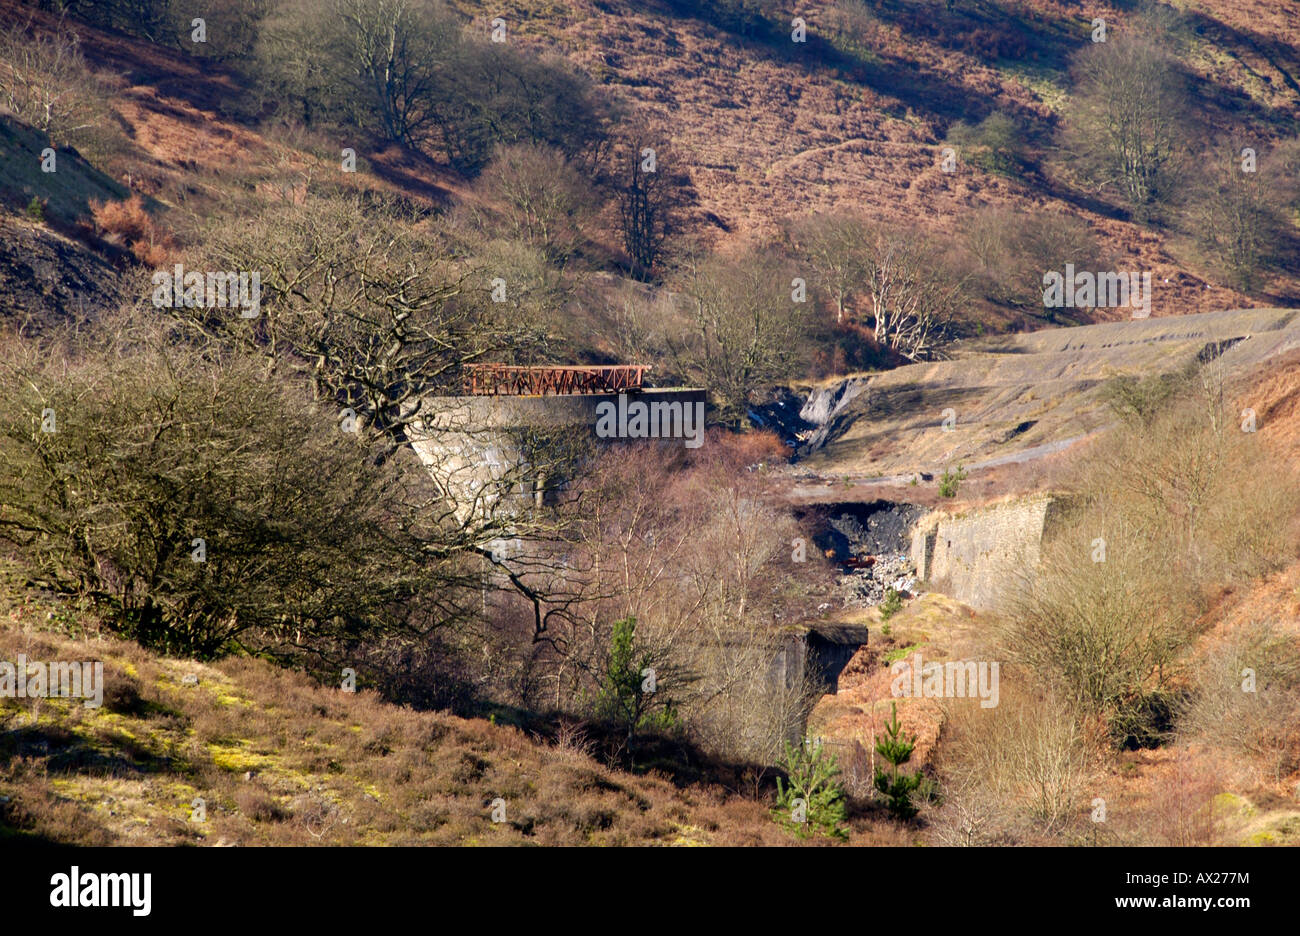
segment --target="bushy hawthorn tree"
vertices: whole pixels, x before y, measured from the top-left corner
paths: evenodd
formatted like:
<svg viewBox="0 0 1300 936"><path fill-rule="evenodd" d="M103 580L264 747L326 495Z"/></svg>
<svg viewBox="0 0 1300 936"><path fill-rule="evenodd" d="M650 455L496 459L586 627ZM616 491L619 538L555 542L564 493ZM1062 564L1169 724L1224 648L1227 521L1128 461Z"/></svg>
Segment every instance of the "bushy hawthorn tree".
<svg viewBox="0 0 1300 936"><path fill-rule="evenodd" d="M208 658L238 649L291 657L328 657L374 635L424 632L463 619L463 601L481 582L477 537L449 522L435 500L421 493L422 471L401 459L376 459L375 441L342 430L334 410L318 407L304 382L267 373L259 360L209 343L189 344L152 326L69 344L13 340L0 363L0 386L7 404L0 416L0 537L10 545L32 582L91 602L111 628L154 649Z"/></svg>

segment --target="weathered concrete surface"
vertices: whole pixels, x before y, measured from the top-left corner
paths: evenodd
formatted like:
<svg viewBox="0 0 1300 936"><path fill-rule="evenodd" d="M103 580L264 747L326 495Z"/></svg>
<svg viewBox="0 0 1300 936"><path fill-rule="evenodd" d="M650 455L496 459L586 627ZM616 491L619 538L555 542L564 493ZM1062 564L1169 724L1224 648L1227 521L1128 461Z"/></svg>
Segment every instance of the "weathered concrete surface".
<svg viewBox="0 0 1300 936"><path fill-rule="evenodd" d="M996 605L1007 584L1018 572L1035 567L1040 559L1043 534L1057 513L1058 501L1048 493L1024 498L1012 499L955 513L936 511L919 520L912 535L912 557L919 577L933 589L949 595L975 608L988 609Z"/></svg>
<svg viewBox="0 0 1300 936"><path fill-rule="evenodd" d="M774 689L792 690L806 684L823 695L837 693L840 675L860 648L868 643L868 630L865 626L846 624L819 624L810 628L793 631L785 636L773 658L768 674L769 685ZM799 744L807 732L807 712L784 726L785 738L791 744Z"/></svg>
<svg viewBox="0 0 1300 936"><path fill-rule="evenodd" d="M865 626L840 624L822 624L788 634L773 659L770 675L774 685L790 689L795 688L806 674L811 684L824 693L834 694L838 687L838 677L858 650L868 642L868 630Z"/></svg>
<svg viewBox="0 0 1300 936"><path fill-rule="evenodd" d="M427 398L423 403L424 418L411 424L409 443L445 496L451 501L461 522L474 515L484 516L504 508L521 509L539 494L545 480L529 464L520 439L529 432L565 429L587 430L594 440L598 406L603 402L618 403L619 393L530 396L467 396ZM706 402L706 391L693 388L644 390L626 395L631 400L687 406Z"/></svg>

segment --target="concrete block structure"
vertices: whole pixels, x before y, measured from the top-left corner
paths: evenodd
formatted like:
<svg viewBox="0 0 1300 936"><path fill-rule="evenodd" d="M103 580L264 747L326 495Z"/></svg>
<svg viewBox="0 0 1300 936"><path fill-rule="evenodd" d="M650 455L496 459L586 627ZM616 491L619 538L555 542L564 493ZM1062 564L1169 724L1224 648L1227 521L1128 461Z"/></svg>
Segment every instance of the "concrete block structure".
<svg viewBox="0 0 1300 936"><path fill-rule="evenodd" d="M770 673L774 687L795 688L805 672L813 685L823 693L834 694L838 691L838 677L858 650L868 642L868 630L865 626L838 624L819 624L806 629L800 629L789 633L774 657Z"/></svg>
<svg viewBox="0 0 1300 936"><path fill-rule="evenodd" d="M553 479L546 478L527 453L529 436L569 429L597 443L620 439L600 440L595 432L602 403L618 406L620 396L646 403L685 406L706 403L706 391L695 388L645 389L628 393L586 393L531 395L470 395L427 398L421 410L429 415L413 422L410 433L411 446L463 522L472 516L503 510L523 509L533 502Z"/></svg>

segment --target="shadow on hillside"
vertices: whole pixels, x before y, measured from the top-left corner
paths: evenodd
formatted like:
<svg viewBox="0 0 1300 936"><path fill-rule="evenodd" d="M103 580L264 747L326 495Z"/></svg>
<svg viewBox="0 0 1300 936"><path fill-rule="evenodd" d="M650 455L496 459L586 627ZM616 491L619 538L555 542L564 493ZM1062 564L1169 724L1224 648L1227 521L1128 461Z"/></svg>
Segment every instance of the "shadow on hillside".
<svg viewBox="0 0 1300 936"><path fill-rule="evenodd" d="M12 824L2 812L0 812L0 848L6 849L15 848L70 848L75 847Z"/></svg>
<svg viewBox="0 0 1300 936"><path fill-rule="evenodd" d="M1125 222L1133 222L1133 215L1129 209L1099 194L1094 194L1074 186L1057 177L1055 172L1037 167L1029 167L1014 180L1053 200L1070 205L1083 212ZM1064 157L1070 158L1067 152Z"/></svg>
<svg viewBox="0 0 1300 936"><path fill-rule="evenodd" d="M681 789L715 786L746 800L773 805L778 793L777 781L789 779L779 767L748 763L730 763L710 756L681 738L664 734L646 733L637 735L632 763L626 760L626 740L617 729L592 723L581 723L581 741L589 755L613 769L637 775L654 774ZM864 768L866 755L859 744L860 757L853 757L853 750L841 750L843 745L833 744L840 768L848 816L852 820L890 821L889 813L870 791L870 776ZM512 709L521 720L516 725L542 744L555 745L566 727L574 724L570 716L546 716ZM622 790L616 780L605 787L613 791ZM498 714L497 721L510 720Z"/></svg>
<svg viewBox="0 0 1300 936"><path fill-rule="evenodd" d="M45 217L68 228L89 214L89 200L109 201L127 198L129 192L125 187L88 163L73 149L61 146L57 151L57 171L42 172L43 151L52 144L48 135L8 114L0 113L0 160L6 167L0 179L0 203L23 211L34 197L43 200Z"/></svg>
<svg viewBox="0 0 1300 936"><path fill-rule="evenodd" d="M655 773L681 788L702 784L713 784L750 797L764 796L775 792L775 779L782 774L777 768L751 763L736 763L714 757L678 735L655 732L638 732L629 752L626 737L617 727L594 721L580 721L564 713L540 713L515 707L492 705L489 712L485 709L477 717L493 716L495 723L513 725L543 745L559 745L567 737L571 743L575 740L588 755L614 769L638 775Z"/></svg>
<svg viewBox="0 0 1300 936"><path fill-rule="evenodd" d="M91 68L118 74L130 84L152 87L161 95L183 101L200 110L246 120L253 116L245 81L236 70L208 56L191 54L185 48L165 45L95 24L92 17L54 13L27 3L21 7L22 20L31 22L39 31L52 32L67 26L77 33L81 52ZM76 4L60 4L70 8Z"/></svg>
<svg viewBox="0 0 1300 936"><path fill-rule="evenodd" d="M771 20L735 0L711 3L706 0L655 0L655 4L664 15L702 22L745 42L747 46L785 64L802 67L808 73L839 72L843 79L869 87L882 95L893 97L910 110L936 115L950 122L959 119L981 119L994 109L989 97L952 84L948 75L924 69L904 58L879 53L877 61L868 61L839 48L823 36L809 30L806 43L791 43L789 23Z"/></svg>
<svg viewBox="0 0 1300 936"><path fill-rule="evenodd" d="M8 730L0 735L0 762L6 763L13 758L39 757L44 759L45 768L52 774L67 775L87 774L101 776L143 775L180 772L185 764L167 756L160 756L135 740L124 735L114 737L111 746L106 742L100 745L56 725L36 723Z"/></svg>
<svg viewBox="0 0 1300 936"><path fill-rule="evenodd" d="M1215 121L1246 128L1262 125L1290 133L1296 124L1296 116L1278 108L1267 107L1241 89L1185 71L1184 75L1194 108L1193 112L1200 129L1212 133ZM1193 128L1191 133L1196 134L1197 130Z"/></svg>
<svg viewBox="0 0 1300 936"><path fill-rule="evenodd" d="M1211 41L1219 48L1229 50L1247 72L1265 84L1273 85L1271 76L1258 74L1245 63L1240 54L1243 50L1251 50L1267 61L1280 75L1283 83L1300 99L1300 83L1281 62L1289 58L1291 70L1300 70L1300 51L1295 46L1270 39L1254 32L1237 29L1203 12L1188 10L1185 14L1194 34ZM1238 124L1243 121L1258 122L1289 134L1295 132L1300 121L1300 100L1294 101L1291 108L1269 107L1259 102L1240 88L1228 86L1214 80L1190 76L1190 86L1199 99L1219 113L1222 119Z"/></svg>
<svg viewBox="0 0 1300 936"><path fill-rule="evenodd" d="M377 177L402 191L424 199L441 209L451 204L451 191L429 179L437 169L436 165L418 152L391 146L383 149L366 153L369 169Z"/></svg>
<svg viewBox="0 0 1300 936"><path fill-rule="evenodd" d="M1265 305L1280 308L1293 308L1300 307L1300 288L1290 278L1291 272L1300 269L1300 237L1292 230L1285 230L1272 243L1272 255L1266 267L1266 273L1279 276L1280 280L1266 287L1262 286L1254 293Z"/></svg>
<svg viewBox="0 0 1300 936"><path fill-rule="evenodd" d="M49 722L8 727L12 720L5 718L0 729L0 770L5 773L9 795L0 801L0 850L16 846L37 847L63 847L69 845L109 845L113 839L105 827L76 799L60 793L43 791L40 780L84 776L141 779L154 775L176 772L178 766L169 758L159 758L132 739L119 735L97 747L95 742ZM25 782L24 777L35 779L36 783Z"/></svg>
<svg viewBox="0 0 1300 936"><path fill-rule="evenodd" d="M1190 7L1185 13L1193 29L1198 35L1205 36L1209 33L1217 45L1249 48L1267 61L1280 75L1284 84L1300 96L1300 82L1279 60L1290 59L1290 68L1300 72L1300 50L1294 45L1261 35L1257 32L1237 29L1206 13Z"/></svg>
<svg viewBox="0 0 1300 936"><path fill-rule="evenodd" d="M1055 20L1043 13L1023 8L1009 9L1007 4L998 0L971 0L950 6L940 0L920 4L912 0L879 0L871 5L871 16L879 22L897 27L904 38L915 38L951 51L969 54L992 66L1002 62L1030 63L1053 71L1064 71L1070 54L1078 48L1081 38L1086 36L1088 17L1081 14L1073 21Z"/></svg>

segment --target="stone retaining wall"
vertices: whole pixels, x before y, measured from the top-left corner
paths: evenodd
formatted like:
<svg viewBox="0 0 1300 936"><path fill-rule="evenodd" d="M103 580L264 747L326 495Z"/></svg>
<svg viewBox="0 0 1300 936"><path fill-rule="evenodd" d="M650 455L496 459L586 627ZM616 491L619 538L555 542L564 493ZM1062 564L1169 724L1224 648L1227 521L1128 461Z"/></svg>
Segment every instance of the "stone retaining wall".
<svg viewBox="0 0 1300 936"><path fill-rule="evenodd" d="M913 530L911 551L919 579L927 582L932 589L943 592L975 608L991 609L1017 573L1038 564L1044 532L1053 515L1056 499L1047 493L1004 501L959 512L936 511L920 519Z"/></svg>

